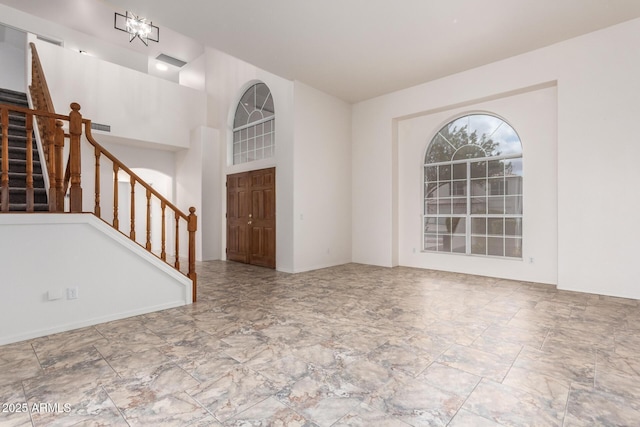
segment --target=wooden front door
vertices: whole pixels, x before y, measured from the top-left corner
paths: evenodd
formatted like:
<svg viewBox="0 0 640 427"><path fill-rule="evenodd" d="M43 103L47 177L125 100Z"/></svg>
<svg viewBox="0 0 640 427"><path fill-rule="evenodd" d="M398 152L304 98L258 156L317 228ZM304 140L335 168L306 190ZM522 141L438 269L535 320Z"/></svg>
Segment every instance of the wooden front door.
<svg viewBox="0 0 640 427"><path fill-rule="evenodd" d="M276 229L275 206L275 168L265 169L235 174L227 176L227 260L236 261L275 269L275 235Z"/></svg>

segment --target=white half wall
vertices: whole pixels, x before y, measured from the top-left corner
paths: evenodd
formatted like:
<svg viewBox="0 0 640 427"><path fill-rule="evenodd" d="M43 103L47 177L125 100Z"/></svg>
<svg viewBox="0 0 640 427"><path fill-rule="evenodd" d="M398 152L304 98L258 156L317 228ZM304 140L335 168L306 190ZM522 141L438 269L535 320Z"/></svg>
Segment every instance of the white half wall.
<svg viewBox="0 0 640 427"><path fill-rule="evenodd" d="M69 104L76 102L81 105L81 114L93 122L112 126L109 137L127 139L176 150L189 147L190 131L206 123L206 93L85 55L38 40L36 44L55 108L57 113L67 115L70 110Z"/></svg>
<svg viewBox="0 0 640 427"><path fill-rule="evenodd" d="M3 277L0 287L3 294L12 297L0 299L0 345L150 312L188 304L192 301L191 281L91 214L2 214L0 218L0 249ZM78 299L68 299L67 290L77 288Z"/></svg>
<svg viewBox="0 0 640 427"><path fill-rule="evenodd" d="M431 111L449 110L482 102L549 82L557 82L557 252L557 286L563 289L640 299L640 290L634 265L640 236L640 223L627 217L640 209L640 202L628 185L640 181L640 169L635 162L640 156L640 146L630 128L640 115L637 95L640 91L640 56L636 45L640 35L640 20L636 19L538 50L353 105L353 262L390 266L398 264L393 255L407 250L399 247L400 229L393 213L398 207L398 180L402 174L394 160L399 152L398 142L394 137L394 121ZM537 162L552 169L554 160L541 158ZM508 108L502 114L509 118L512 109ZM525 280L531 276L522 274L515 277ZM532 167L525 154L526 168ZM544 236L552 244L554 236Z"/></svg>
<svg viewBox="0 0 640 427"><path fill-rule="evenodd" d="M295 123L294 180L294 220L295 272L306 271L351 262L351 106L346 103L300 82L296 81L294 87Z"/></svg>

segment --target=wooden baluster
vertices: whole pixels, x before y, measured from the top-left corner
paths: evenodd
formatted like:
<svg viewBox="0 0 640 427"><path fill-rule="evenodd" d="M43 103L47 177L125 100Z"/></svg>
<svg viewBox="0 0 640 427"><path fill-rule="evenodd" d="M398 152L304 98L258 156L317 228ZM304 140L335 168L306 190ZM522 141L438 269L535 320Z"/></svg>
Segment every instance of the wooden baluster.
<svg viewBox="0 0 640 427"><path fill-rule="evenodd" d="M70 197L70 212L82 212L82 199L81 176L81 158L80 151L81 147L82 121L82 116L79 111L81 107L76 103L71 103L72 110L69 115L70 121L70 127L69 132L71 136L70 147L70 174L71 178Z"/></svg>
<svg viewBox="0 0 640 427"><path fill-rule="evenodd" d="M130 177L131 190L130 211L131 212L130 217L130 238L134 241L136 240L135 225L135 179L132 177Z"/></svg>
<svg viewBox="0 0 640 427"><path fill-rule="evenodd" d="M188 257L189 267L188 276L192 281L192 302L197 302L197 276L195 267L196 249L197 216L195 215L196 207L190 207L189 212L188 222L189 244Z"/></svg>
<svg viewBox="0 0 640 427"><path fill-rule="evenodd" d="M164 200L161 203L162 217L162 221L161 254L161 259L166 262L166 218L165 214L166 204Z"/></svg>
<svg viewBox="0 0 640 427"><path fill-rule="evenodd" d="M57 167L57 152L55 148L56 132L55 133L56 125L54 118L43 119L44 125L45 141L45 145L47 153L46 158L47 168L49 172L49 212L58 212L60 201L58 201L59 193L57 190L57 180L63 178L58 176L61 172Z"/></svg>
<svg viewBox="0 0 640 427"><path fill-rule="evenodd" d="M2 148L2 168L0 182L0 202L2 206L2 212L9 212L9 177L8 173L9 169L9 157L8 134L8 128L9 120L8 109L4 108L1 112L2 140L1 146Z"/></svg>
<svg viewBox="0 0 640 427"><path fill-rule="evenodd" d="M94 151L95 159L95 203L94 212L96 216L101 217L100 196L100 158L101 154L99 149L96 146Z"/></svg>
<svg viewBox="0 0 640 427"><path fill-rule="evenodd" d="M64 204L66 188L64 188L65 175L64 170L64 158L63 154L65 141L65 137L63 127L63 121L57 120L55 124L56 125L55 132L55 157L54 155L55 169L56 207L56 212L64 212L65 208Z"/></svg>
<svg viewBox="0 0 640 427"><path fill-rule="evenodd" d="M177 270L180 270L179 253L179 221L180 217L178 212L175 212L176 229L175 230L175 263L174 265Z"/></svg>
<svg viewBox="0 0 640 427"><path fill-rule="evenodd" d="M114 186L113 190L114 196L113 219L113 227L119 231L118 207L118 201L119 197L118 190L118 178L119 166L115 163L113 164L114 178Z"/></svg>
<svg viewBox="0 0 640 427"><path fill-rule="evenodd" d="M33 212L34 210L33 165L33 141L32 137L33 133L33 114L26 114L25 118L26 120L25 126L26 130L26 212Z"/></svg>
<svg viewBox="0 0 640 427"><path fill-rule="evenodd" d="M151 251L151 191L147 188L146 195L147 200L146 221L146 246L145 246L148 251Z"/></svg>

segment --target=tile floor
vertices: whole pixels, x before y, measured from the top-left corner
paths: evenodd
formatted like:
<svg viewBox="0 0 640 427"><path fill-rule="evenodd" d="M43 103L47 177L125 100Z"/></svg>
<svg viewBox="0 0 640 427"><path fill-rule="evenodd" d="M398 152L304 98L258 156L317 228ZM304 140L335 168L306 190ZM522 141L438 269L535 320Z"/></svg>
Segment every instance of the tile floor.
<svg viewBox="0 0 640 427"><path fill-rule="evenodd" d="M0 347L0 426L96 425L209 426L504 426L640 426L640 305L639 301L560 291L551 286L406 268L390 269L352 264L294 275L220 261L199 264L199 300L196 304ZM31 411L16 412L25 406Z"/></svg>

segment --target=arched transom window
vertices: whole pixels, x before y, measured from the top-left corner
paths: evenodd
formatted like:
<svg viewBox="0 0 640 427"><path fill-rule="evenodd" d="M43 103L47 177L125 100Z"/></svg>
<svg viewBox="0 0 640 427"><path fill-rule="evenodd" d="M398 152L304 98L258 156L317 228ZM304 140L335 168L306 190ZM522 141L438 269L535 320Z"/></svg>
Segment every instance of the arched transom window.
<svg viewBox="0 0 640 427"><path fill-rule="evenodd" d="M522 258L523 178L522 148L520 139L513 128L498 117L484 114L475 114L458 118L440 129L430 142L425 156L424 177L423 247L424 251L517 258Z"/></svg>
<svg viewBox="0 0 640 427"><path fill-rule="evenodd" d="M233 165L271 157L275 154L274 122L275 118L273 98L269 89L264 83L257 83L249 88L243 95L237 106L234 118L233 129Z"/></svg>

